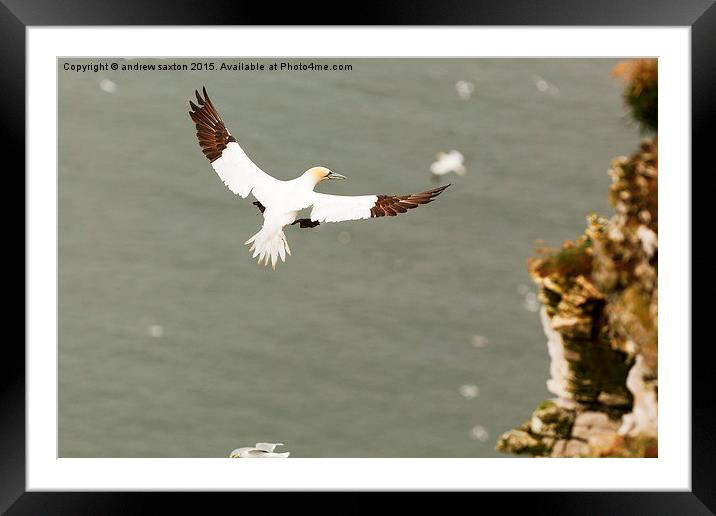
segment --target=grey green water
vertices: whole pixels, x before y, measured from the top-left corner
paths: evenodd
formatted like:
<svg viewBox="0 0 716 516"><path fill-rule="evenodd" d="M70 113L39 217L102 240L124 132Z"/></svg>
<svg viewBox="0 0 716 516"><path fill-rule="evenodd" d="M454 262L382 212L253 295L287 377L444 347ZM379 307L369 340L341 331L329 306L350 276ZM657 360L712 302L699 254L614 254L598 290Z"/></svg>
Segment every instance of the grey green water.
<svg viewBox="0 0 716 516"><path fill-rule="evenodd" d="M61 457L226 457L232 449L262 441L281 441L294 457L492 457L498 434L520 423L547 394L548 356L525 264L538 238L553 246L580 233L590 210L606 214L609 158L635 149L639 132L625 120L617 83L609 76L615 60L518 59L375 60L330 60L354 65L349 72L70 72L59 68L59 448ZM466 156L467 176L447 176L454 185L433 203L397 217L286 230L293 255L274 272L253 262L243 242L257 231L262 219L250 201L233 196L221 183L200 151L187 110L194 89L204 85L243 149L266 171L286 180L319 163L350 178L318 187L321 191L340 194L413 193L432 187L428 169L437 152L458 149ZM475 84L471 98L461 101L454 85L461 79ZM144 60L148 63L187 63L191 60Z"/></svg>

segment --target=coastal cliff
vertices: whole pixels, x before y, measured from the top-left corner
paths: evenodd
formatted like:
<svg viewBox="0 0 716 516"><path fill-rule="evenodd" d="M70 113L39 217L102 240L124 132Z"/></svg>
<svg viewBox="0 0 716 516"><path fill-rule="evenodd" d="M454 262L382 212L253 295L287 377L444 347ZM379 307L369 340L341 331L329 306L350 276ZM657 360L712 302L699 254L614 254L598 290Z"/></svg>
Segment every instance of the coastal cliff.
<svg viewBox="0 0 716 516"><path fill-rule="evenodd" d="M655 457L658 453L658 312L658 157L657 118L658 82L657 61L643 59L620 63L613 72L624 84L624 101L633 119L647 136L631 156L613 158L609 168L611 183L608 194L614 213L610 218L588 215L586 232L573 241L567 241L558 249L540 249L528 263L529 272L539 291L540 315L551 363L547 389L556 396L544 401L520 427L505 432L498 440L497 449L506 453L556 457Z"/></svg>

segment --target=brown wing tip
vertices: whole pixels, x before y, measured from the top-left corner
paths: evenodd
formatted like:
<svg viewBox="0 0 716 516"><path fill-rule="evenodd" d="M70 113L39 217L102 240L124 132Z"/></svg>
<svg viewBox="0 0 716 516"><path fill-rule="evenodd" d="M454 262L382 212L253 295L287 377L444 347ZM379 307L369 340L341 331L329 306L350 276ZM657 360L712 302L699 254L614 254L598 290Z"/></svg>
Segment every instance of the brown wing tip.
<svg viewBox="0 0 716 516"><path fill-rule="evenodd" d="M202 87L202 91L204 95L204 98L202 98L198 91L199 90L195 90L195 95L197 99L197 100L201 106L204 106L208 98L205 87L203 85Z"/></svg>
<svg viewBox="0 0 716 516"><path fill-rule="evenodd" d="M201 97L198 90L195 89L195 96L197 104L196 104L191 100L189 100L189 103L191 110L189 114L194 118L192 115L196 115L196 113L200 111L208 102L208 97L205 87L201 87L204 94L204 98Z"/></svg>
<svg viewBox="0 0 716 516"><path fill-rule="evenodd" d="M422 204L426 204L432 202L436 196L443 192L451 184L449 184L416 194L400 196L379 195L374 205L370 211L371 217L394 216L398 214L407 212L407 210L415 208Z"/></svg>
<svg viewBox="0 0 716 516"><path fill-rule="evenodd" d="M431 190L428 192L432 193L433 197L438 195L441 193L450 186L452 185L450 184L445 185Z"/></svg>
<svg viewBox="0 0 716 516"><path fill-rule="evenodd" d="M203 96L195 89L196 105L192 100L188 101L191 109L189 116L196 126L197 132L196 134L203 152L208 159L212 162L221 157L223 151L230 142L235 142L236 140L229 132L226 128L218 113L211 102L206 90L204 85L202 89Z"/></svg>

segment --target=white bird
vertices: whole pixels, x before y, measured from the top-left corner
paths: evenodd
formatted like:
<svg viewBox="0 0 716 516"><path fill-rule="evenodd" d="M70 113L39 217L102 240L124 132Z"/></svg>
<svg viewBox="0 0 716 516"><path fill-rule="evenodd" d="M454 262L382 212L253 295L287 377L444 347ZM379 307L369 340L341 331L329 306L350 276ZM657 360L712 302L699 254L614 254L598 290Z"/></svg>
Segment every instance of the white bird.
<svg viewBox="0 0 716 516"><path fill-rule="evenodd" d="M449 185L416 194L399 196L380 195L345 196L324 194L313 191L317 184L328 179L346 179L343 175L335 173L323 166L312 167L296 179L285 181L279 180L265 173L251 161L228 130L203 88L203 97L195 91L198 106L191 101L189 114L196 126L198 139L203 152L220 178L233 193L245 198L251 193L258 201L253 203L263 213L264 221L261 230L246 241L258 262L267 265L270 259L274 270L279 257L285 262L286 254L291 255L283 228L288 225L299 224L301 228L318 226L321 222L335 222L396 215L423 204L429 203ZM297 219L299 211L311 207L310 217Z"/></svg>
<svg viewBox="0 0 716 516"><path fill-rule="evenodd" d="M560 91L558 87L554 84L546 80L538 75L533 75L532 79L537 90L541 93L550 95L556 97L560 95Z"/></svg>
<svg viewBox="0 0 716 516"><path fill-rule="evenodd" d="M276 453L274 451L277 446L283 446L283 443L256 443L255 447L244 447L233 450L230 455L230 458L284 458L289 457L290 452Z"/></svg>
<svg viewBox="0 0 716 516"><path fill-rule="evenodd" d="M460 176L464 176L466 172L464 164L464 157L458 150L452 150L447 153L443 152L439 152L436 156L437 161L432 163L430 169L432 173L433 180L438 180L439 176L445 175L451 172L454 172Z"/></svg>
<svg viewBox="0 0 716 516"><path fill-rule="evenodd" d="M475 89L475 84L469 81L461 80L456 82L455 86L459 97L462 100L468 100L471 96Z"/></svg>

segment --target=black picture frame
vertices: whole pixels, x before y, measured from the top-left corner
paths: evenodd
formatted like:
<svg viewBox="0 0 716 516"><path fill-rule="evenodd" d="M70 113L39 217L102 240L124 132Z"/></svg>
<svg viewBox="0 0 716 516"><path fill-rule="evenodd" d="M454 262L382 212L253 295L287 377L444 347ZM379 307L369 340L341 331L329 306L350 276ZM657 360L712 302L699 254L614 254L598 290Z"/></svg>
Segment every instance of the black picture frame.
<svg viewBox="0 0 716 516"><path fill-rule="evenodd" d="M199 25L418 25L464 26L472 25L549 26L691 26L692 112L692 162L706 164L708 130L715 110L716 74L716 7L713 0L600 0L497 0L469 2L455 0L435 2L405 0L372 4L303 3L274 5L266 3L237 1L157 0L150 2L108 0L100 3L89 0L0 0L0 60L2 73L4 122L1 126L4 155L18 157L18 166L5 168L5 174L19 177L18 170L25 165L25 31L28 26ZM708 386L711 364L706 355L709 344L703 342L692 348L692 489L687 492L625 492L475 493L509 511L522 507L536 514L713 514L716 509L716 442L714 436L714 410ZM165 513L175 507L185 509L200 508L204 513L209 506L208 493L77 493L25 492L25 353L19 342L7 338L3 352L0 439L0 509L10 514L129 514L146 512L158 501ZM352 493L326 506L340 513L359 513L379 505L375 493ZM272 495L272 509L295 508L296 501L274 494L241 494L244 502ZM235 504L227 498L237 493L214 493L210 496ZM425 499L419 495L412 497L425 508Z"/></svg>

